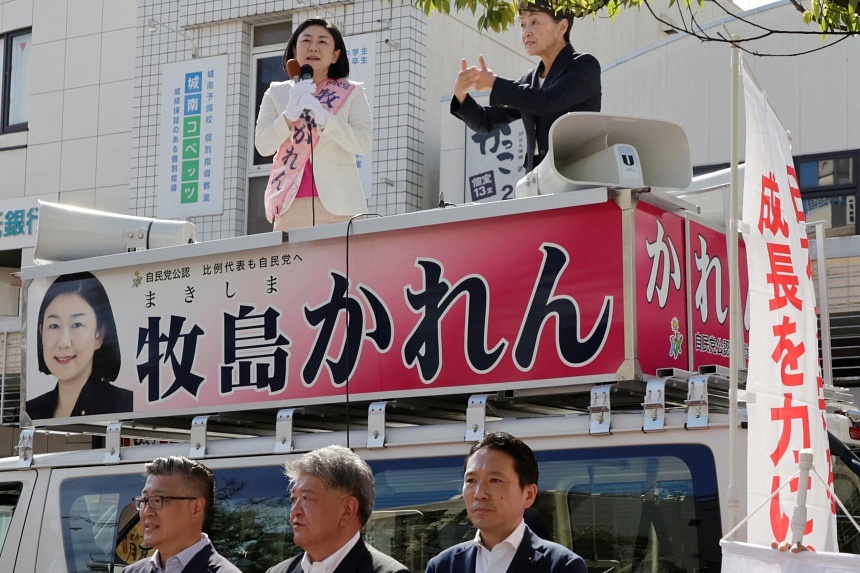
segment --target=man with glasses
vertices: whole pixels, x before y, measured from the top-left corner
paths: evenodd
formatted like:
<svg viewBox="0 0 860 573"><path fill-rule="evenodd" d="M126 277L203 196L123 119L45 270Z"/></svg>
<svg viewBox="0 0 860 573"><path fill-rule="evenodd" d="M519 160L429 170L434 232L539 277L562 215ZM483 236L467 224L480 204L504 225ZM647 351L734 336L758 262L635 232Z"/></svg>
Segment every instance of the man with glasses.
<svg viewBox="0 0 860 573"><path fill-rule="evenodd" d="M141 496L132 500L139 511L144 544L157 550L152 557L132 564L124 569L124 573L242 573L239 569L216 552L203 528L214 501L215 487L215 478L212 472L201 463L180 456L160 457L145 465L144 476L146 480Z"/></svg>

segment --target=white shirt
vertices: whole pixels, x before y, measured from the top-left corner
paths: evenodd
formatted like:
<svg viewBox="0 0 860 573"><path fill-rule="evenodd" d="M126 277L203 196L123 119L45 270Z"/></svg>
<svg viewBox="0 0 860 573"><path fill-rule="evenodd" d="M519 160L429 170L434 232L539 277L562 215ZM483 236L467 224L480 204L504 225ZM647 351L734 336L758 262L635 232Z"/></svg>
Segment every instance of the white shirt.
<svg viewBox="0 0 860 573"><path fill-rule="evenodd" d="M201 539L196 543L181 551L166 561L163 568L161 566L159 553L157 550L151 558L154 564L154 571L158 573L182 573L189 562L204 548L211 543L206 533L201 533Z"/></svg>
<svg viewBox="0 0 860 573"><path fill-rule="evenodd" d="M490 550L483 543L480 537L480 530L476 535L475 540L478 550L476 564L475 573L498 573L507 571L524 536L526 526L523 519L507 538L497 544Z"/></svg>
<svg viewBox="0 0 860 573"><path fill-rule="evenodd" d="M356 544L359 540L360 536L359 532L355 532L357 533L345 544L339 549L324 560L311 563L306 551L301 562L301 566L304 573L333 573L335 569L339 566L343 559Z"/></svg>

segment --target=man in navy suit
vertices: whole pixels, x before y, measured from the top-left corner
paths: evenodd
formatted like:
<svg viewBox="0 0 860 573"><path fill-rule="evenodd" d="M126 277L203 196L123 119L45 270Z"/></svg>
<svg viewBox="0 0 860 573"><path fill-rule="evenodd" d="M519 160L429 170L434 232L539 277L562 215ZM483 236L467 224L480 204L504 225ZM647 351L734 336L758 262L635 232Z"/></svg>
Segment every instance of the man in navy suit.
<svg viewBox="0 0 860 573"><path fill-rule="evenodd" d="M486 436L471 448L465 466L463 493L467 513L477 532L475 539L449 548L430 560L425 573L588 573L584 560L564 546L541 539L525 524L524 513L537 499L538 465L533 452L524 442L504 432L497 432Z"/></svg>
<svg viewBox="0 0 860 573"><path fill-rule="evenodd" d="M359 532L371 516L375 498L375 482L372 471L364 460L350 450L341 446L328 446L308 453L286 464L285 472L291 483L291 508L290 519L295 543L304 549L304 553L284 561L270 569L269 573L409 573L408 569L394 559L380 552L365 542Z"/></svg>
<svg viewBox="0 0 860 573"><path fill-rule="evenodd" d="M144 544L157 550L151 558L138 561L125 568L123 573L162 573L166 571L181 571L185 573L242 573L239 569L215 550L206 534L201 531L214 502L215 476L204 464L180 456L158 457L145 465L145 484L141 496L132 499L140 515Z"/></svg>

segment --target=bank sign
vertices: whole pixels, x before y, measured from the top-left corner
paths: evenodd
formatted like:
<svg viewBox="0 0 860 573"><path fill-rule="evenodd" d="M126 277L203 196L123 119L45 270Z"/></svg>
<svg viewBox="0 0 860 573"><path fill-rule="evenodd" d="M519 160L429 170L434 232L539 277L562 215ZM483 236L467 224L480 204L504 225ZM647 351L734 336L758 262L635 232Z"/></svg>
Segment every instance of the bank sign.
<svg viewBox="0 0 860 573"><path fill-rule="evenodd" d="M637 360L646 373L667 365L691 369L691 324L701 336L724 336L715 311L702 316L687 296L690 270L685 219L641 202L636 218L628 218L614 201L521 212L519 200L497 204L500 215L486 216L483 205L457 208L457 220L351 235L348 251L343 237L168 260L155 264L134 264L136 252L123 256L123 267L93 271L91 279L104 287L116 327L121 361L115 381L90 379L86 384L107 383L133 393L134 417L278 407L342 401L346 393L353 400L559 386L616 380L624 365ZM57 299L55 281L79 280L79 276L32 279L29 288L27 344L33 349L46 344L44 334L62 327L39 324L39 310ZM43 364L28 360L26 390L28 400L56 390L65 374L50 371L51 350L42 348ZM696 296L698 305L714 304L717 285L712 271ZM636 256L624 250L624 224L635 226ZM647 342L635 357L624 347L627 336ZM712 258L725 260L725 241L708 251ZM635 259L636 277L625 276L625 262ZM707 362L728 365L728 356L707 355ZM96 416L100 419L131 417L118 412ZM109 328L100 331L102 347L108 344ZM625 305L625 296L636 296L637 304Z"/></svg>
<svg viewBox="0 0 860 573"><path fill-rule="evenodd" d="M34 246L38 224L39 214L38 201L34 199L20 198L0 201L0 250L10 250Z"/></svg>

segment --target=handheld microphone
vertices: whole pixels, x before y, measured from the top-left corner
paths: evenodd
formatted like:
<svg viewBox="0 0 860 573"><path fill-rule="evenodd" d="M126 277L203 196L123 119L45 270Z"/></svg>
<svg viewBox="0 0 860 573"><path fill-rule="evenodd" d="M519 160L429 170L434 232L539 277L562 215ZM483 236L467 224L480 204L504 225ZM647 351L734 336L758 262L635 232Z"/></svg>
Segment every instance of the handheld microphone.
<svg viewBox="0 0 860 573"><path fill-rule="evenodd" d="M303 80L313 79L313 68L308 64L300 65L297 60L291 58L286 63L286 70L289 77L296 83ZM309 127L310 125L310 117L308 108L303 110L306 117Z"/></svg>
<svg viewBox="0 0 860 573"><path fill-rule="evenodd" d="M301 80L311 80L313 77L313 70L312 66L308 64L300 65ZM307 108L303 110L306 117L309 130L311 125L311 117L308 109Z"/></svg>
<svg viewBox="0 0 860 573"><path fill-rule="evenodd" d="M295 83L304 80L312 80L314 71L311 65L307 64L301 65L294 59L290 59L287 63L288 74ZM310 148L311 158L310 158L312 194L314 196L319 196L316 189L315 178L313 167L313 157L314 149L313 140L311 136L310 141ZM308 108L303 110L305 118L308 132L310 134L312 130L312 118ZM311 214L312 226L316 226L315 215L315 203L316 199L311 197Z"/></svg>
<svg viewBox="0 0 860 573"><path fill-rule="evenodd" d="M288 76L295 82L299 82L302 78L302 68L296 59L289 59L286 64L286 69Z"/></svg>

